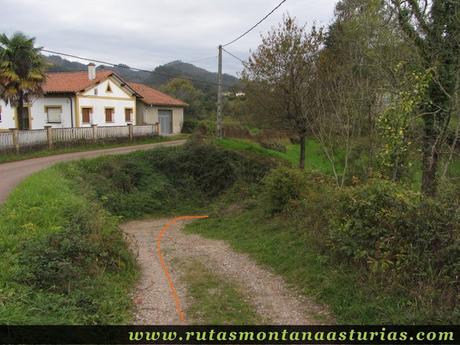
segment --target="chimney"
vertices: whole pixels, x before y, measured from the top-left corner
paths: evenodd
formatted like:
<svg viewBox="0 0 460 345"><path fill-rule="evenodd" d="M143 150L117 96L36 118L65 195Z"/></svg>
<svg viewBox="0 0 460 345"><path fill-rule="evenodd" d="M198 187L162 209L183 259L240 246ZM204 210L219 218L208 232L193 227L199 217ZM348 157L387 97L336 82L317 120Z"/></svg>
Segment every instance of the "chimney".
<svg viewBox="0 0 460 345"><path fill-rule="evenodd" d="M89 80L94 80L96 77L96 65L93 63L89 63L88 66L88 76Z"/></svg>

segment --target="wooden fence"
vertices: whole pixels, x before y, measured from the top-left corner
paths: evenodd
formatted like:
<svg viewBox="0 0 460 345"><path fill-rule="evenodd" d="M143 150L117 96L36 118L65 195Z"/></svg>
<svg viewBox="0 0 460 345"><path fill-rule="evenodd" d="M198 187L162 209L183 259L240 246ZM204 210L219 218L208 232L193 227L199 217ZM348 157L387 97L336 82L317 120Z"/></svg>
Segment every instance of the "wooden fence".
<svg viewBox="0 0 460 345"><path fill-rule="evenodd" d="M45 129L35 130L23 130L13 129L4 132L0 132L0 151L16 150L18 152L23 148L30 148L44 146L51 148L56 145L60 145L71 144L79 142L88 142L107 141L121 139L132 140L136 138L154 136L159 134L158 124L153 125L137 126L130 125L122 126L98 127L96 124L90 127L72 128L52 128L48 125Z"/></svg>

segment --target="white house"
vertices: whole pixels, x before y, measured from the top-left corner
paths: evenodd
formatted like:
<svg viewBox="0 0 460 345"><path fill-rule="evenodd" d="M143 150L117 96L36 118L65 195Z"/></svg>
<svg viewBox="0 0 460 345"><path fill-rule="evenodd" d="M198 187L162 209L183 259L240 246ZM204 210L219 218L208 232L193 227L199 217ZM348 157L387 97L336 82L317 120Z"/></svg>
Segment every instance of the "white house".
<svg viewBox="0 0 460 345"><path fill-rule="evenodd" d="M104 126L124 126L128 124L139 125L159 123L160 134L174 134L180 132L183 121L183 110L186 104L146 85L135 83L128 83L111 70L97 70L95 64L88 64L88 72L74 72L49 73L43 86L44 95L27 104L27 117L24 124L19 123L16 110L0 100L0 131L12 128L27 129L42 129L46 126L57 128L86 127L93 125Z"/></svg>

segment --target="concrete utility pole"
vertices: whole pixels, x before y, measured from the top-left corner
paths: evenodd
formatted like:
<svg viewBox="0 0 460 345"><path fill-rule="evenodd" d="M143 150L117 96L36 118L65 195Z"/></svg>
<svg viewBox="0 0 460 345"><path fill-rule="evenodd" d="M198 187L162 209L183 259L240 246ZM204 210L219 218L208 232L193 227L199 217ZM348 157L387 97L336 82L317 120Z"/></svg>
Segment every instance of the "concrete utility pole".
<svg viewBox="0 0 460 345"><path fill-rule="evenodd" d="M218 57L218 83L217 116L217 136L218 138L222 138L223 131L222 130L222 45L219 45L218 50L219 48Z"/></svg>

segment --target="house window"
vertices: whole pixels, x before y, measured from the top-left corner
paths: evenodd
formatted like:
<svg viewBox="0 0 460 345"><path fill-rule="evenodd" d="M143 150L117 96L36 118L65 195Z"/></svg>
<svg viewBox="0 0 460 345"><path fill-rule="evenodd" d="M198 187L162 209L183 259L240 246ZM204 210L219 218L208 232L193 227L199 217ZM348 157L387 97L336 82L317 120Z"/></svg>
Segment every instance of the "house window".
<svg viewBox="0 0 460 345"><path fill-rule="evenodd" d="M132 122L132 118L133 110L132 108L125 108L125 122Z"/></svg>
<svg viewBox="0 0 460 345"><path fill-rule="evenodd" d="M111 93L112 91L112 89L110 84L108 81L106 91L107 93Z"/></svg>
<svg viewBox="0 0 460 345"><path fill-rule="evenodd" d="M2 107L0 104L0 124L2 121Z"/></svg>
<svg viewBox="0 0 460 345"><path fill-rule="evenodd" d="M50 123L61 123L62 106L47 106L45 107L45 111L47 114L47 122Z"/></svg>
<svg viewBox="0 0 460 345"><path fill-rule="evenodd" d="M91 118L92 108L88 107L84 107L86 108L82 108L82 123L87 124L89 124L91 122Z"/></svg>
<svg viewBox="0 0 460 345"><path fill-rule="evenodd" d="M114 108L105 108L105 122L109 123L114 122L113 118L114 112Z"/></svg>

